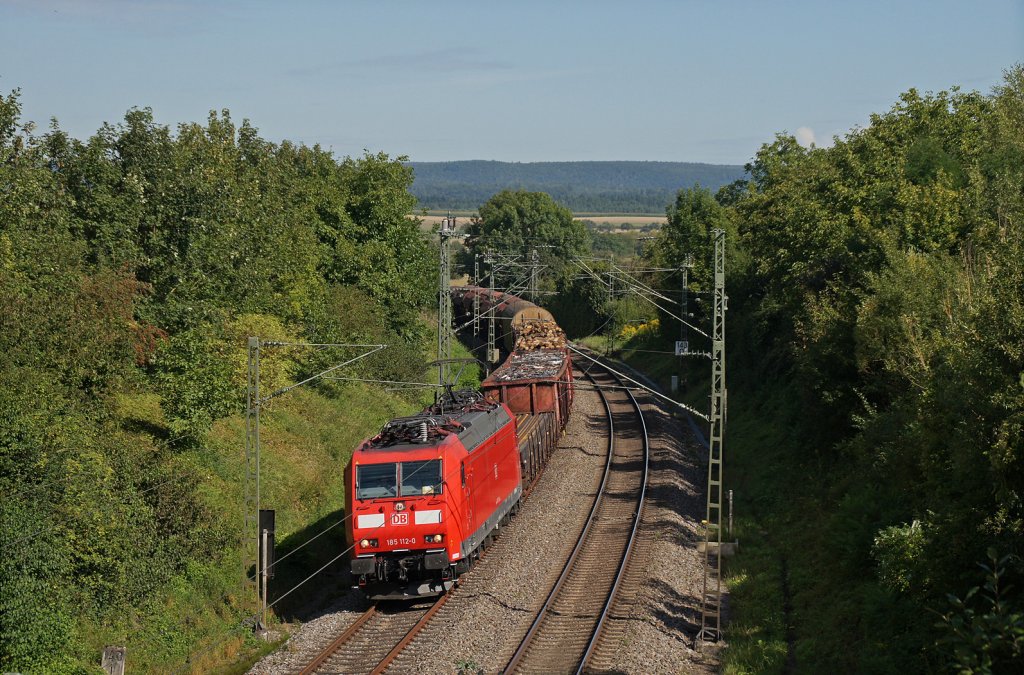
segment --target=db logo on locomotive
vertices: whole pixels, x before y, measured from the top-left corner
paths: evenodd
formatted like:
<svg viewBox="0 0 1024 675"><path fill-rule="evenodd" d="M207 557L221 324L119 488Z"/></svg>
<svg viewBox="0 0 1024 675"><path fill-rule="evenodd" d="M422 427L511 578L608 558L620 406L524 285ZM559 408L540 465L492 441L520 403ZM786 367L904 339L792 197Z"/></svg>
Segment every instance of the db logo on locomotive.
<svg viewBox="0 0 1024 675"><path fill-rule="evenodd" d="M395 526L404 525L408 525L408 513L403 512L401 513L393 513L391 516L391 524Z"/></svg>

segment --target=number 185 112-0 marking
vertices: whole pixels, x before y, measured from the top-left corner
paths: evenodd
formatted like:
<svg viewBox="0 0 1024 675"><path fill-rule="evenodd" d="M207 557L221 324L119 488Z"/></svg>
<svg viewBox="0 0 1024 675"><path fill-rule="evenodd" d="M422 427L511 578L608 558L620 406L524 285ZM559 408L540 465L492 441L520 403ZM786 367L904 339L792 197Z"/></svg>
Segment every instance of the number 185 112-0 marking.
<svg viewBox="0 0 1024 675"><path fill-rule="evenodd" d="M416 544L416 537L410 538L398 538L386 539L387 546L412 545Z"/></svg>

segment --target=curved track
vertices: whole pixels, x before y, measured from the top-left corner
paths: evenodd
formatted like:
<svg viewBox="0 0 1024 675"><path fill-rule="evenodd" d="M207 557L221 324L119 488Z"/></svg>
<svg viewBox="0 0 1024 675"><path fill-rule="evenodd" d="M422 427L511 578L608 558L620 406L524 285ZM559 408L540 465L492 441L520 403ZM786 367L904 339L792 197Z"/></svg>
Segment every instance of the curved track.
<svg viewBox="0 0 1024 675"><path fill-rule="evenodd" d="M646 427L640 406L629 390L611 373L591 374L607 410L610 428L608 461L599 491L578 541L562 572L522 642L506 667L505 672L583 672L601 636L602 628L624 574L642 512L648 472L649 448Z"/></svg>

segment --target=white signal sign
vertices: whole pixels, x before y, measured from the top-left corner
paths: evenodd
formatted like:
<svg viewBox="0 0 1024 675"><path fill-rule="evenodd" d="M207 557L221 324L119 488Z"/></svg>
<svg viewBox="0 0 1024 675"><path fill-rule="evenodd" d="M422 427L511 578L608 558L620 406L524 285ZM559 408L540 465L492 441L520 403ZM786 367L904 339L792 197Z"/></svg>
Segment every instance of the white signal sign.
<svg viewBox="0 0 1024 675"><path fill-rule="evenodd" d="M675 355L680 356L685 355L689 353L689 347L688 340L681 340L675 342Z"/></svg>

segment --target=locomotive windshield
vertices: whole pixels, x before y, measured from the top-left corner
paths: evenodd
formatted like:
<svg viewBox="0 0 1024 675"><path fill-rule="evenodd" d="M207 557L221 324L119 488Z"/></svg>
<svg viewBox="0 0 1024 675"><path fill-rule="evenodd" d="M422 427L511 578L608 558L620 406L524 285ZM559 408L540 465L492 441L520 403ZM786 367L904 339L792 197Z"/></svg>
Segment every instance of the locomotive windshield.
<svg viewBox="0 0 1024 675"><path fill-rule="evenodd" d="M360 500L397 496L397 466L394 462L379 464L362 464L357 466L356 481L356 498Z"/></svg>
<svg viewBox="0 0 1024 675"><path fill-rule="evenodd" d="M361 500L402 496L408 497L442 493L441 461L437 458L432 460L412 461L399 463L361 464L356 467L356 499Z"/></svg>
<svg viewBox="0 0 1024 675"><path fill-rule="evenodd" d="M401 487L400 496L407 497L429 494L439 494L442 490L441 463L439 459L430 460L401 462Z"/></svg>

